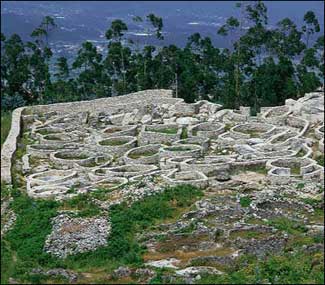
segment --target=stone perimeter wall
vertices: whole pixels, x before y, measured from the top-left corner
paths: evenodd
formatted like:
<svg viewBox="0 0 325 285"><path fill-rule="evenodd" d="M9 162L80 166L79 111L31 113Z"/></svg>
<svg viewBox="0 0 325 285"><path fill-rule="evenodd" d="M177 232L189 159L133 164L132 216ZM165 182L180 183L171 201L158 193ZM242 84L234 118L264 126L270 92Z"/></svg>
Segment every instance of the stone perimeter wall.
<svg viewBox="0 0 325 285"><path fill-rule="evenodd" d="M172 90L168 90L162 89L158 90L148 90L132 93L125 95L98 99L86 101L81 101L65 103L61 103L46 105L40 105L28 107L27 106L26 111L31 110L36 113L40 112L43 113L55 111L61 114L68 113L70 114L82 112L88 112L96 114L96 113L105 112L115 113L121 111L125 112L132 111L136 108L140 108L149 105L153 103L157 104L172 103L176 104L185 102L184 100L179 98L179 99L172 97Z"/></svg>
<svg viewBox="0 0 325 285"><path fill-rule="evenodd" d="M16 151L18 137L20 136L22 123L21 120L21 116L22 112L25 108L26 107L22 107L14 110L12 114L12 118L11 127L8 136L5 141L2 147L1 152L1 182L4 182L10 184L12 183L11 173L12 159L13 156Z"/></svg>
<svg viewBox="0 0 325 285"><path fill-rule="evenodd" d="M82 101L44 105L38 105L18 108L13 111L11 127L7 138L3 145L1 152L1 182L8 184L12 184L11 169L13 156L17 148L17 141L21 133L22 125L22 117L23 111L27 113L45 113L54 111L60 114L70 114L82 112L88 112L95 113L106 112L115 113L132 111L136 108L142 108L154 104L162 104L166 103L171 104L183 104L185 100L178 98L173 98L172 90L158 89L135 92L121 96L103 98L87 101Z"/></svg>

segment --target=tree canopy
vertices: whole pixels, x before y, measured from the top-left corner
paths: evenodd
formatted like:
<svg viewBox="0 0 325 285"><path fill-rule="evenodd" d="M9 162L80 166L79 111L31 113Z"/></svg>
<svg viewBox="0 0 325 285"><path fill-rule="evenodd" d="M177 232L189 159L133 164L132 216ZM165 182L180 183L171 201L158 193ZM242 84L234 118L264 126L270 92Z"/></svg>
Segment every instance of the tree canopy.
<svg viewBox="0 0 325 285"><path fill-rule="evenodd" d="M187 102L194 102L201 99L205 99L223 104L227 108L237 108L242 105L251 106L254 112L258 112L260 107L283 104L286 99L299 97L323 84L324 70L324 36L319 36L320 26L314 11L309 11L301 17L304 23L300 30L290 18L281 19L273 28L268 26L268 9L262 1L252 1L235 5L241 12L239 18L230 16L215 34L229 39L229 48L223 49L213 45L212 38L202 37L200 33L189 35L187 45L183 48L172 45L164 46L163 18L151 13L145 17L133 16L134 23L146 26L148 31L160 41L161 45L156 46L145 44L140 47L139 42L133 43L128 37L126 23L119 19L113 20L106 33L107 49L104 57L91 42L83 42L71 65L65 57L57 58L55 65L55 72L50 70L50 62L53 56L49 43L57 25L52 17L46 16L41 23L31 34L33 41L25 42L16 33L7 38L1 33L1 101L3 109L12 109L25 104L47 103L80 100L120 95L136 91L153 88L174 89L176 94Z"/></svg>

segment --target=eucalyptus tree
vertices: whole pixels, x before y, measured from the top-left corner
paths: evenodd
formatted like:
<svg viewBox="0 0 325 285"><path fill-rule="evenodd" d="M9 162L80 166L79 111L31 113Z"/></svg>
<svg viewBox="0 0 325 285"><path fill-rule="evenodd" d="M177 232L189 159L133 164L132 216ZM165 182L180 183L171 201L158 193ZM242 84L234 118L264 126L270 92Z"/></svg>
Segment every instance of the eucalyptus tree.
<svg viewBox="0 0 325 285"><path fill-rule="evenodd" d="M53 54L49 46L48 42L49 34L56 26L53 18L49 16L45 16L40 25L31 33L31 37L35 39L34 42L28 42L27 45L29 51L30 57L30 66L32 77L33 77L31 87L33 91L39 93L39 100L42 104L44 101L44 96L46 88L51 84L50 78L49 65L49 61Z"/></svg>
<svg viewBox="0 0 325 285"><path fill-rule="evenodd" d="M316 50L316 57L318 61L318 75L321 79L323 83L323 88L324 86L324 35L322 35L318 37L314 45L314 47Z"/></svg>
<svg viewBox="0 0 325 285"><path fill-rule="evenodd" d="M140 41L138 36L135 41L135 53L133 57L135 66L134 65L135 76L137 83L137 91L139 91L141 90L140 81L139 77L140 77L141 68L138 67L143 64L142 63L143 58L140 52ZM143 21L142 17L138 16L135 16L131 19L137 24L143 23Z"/></svg>
<svg viewBox="0 0 325 285"><path fill-rule="evenodd" d="M5 85L7 81L7 66L4 61L5 61L5 57L4 44L6 40L6 38L4 34L2 32L0 37L1 45L1 94L4 94Z"/></svg>
<svg viewBox="0 0 325 285"><path fill-rule="evenodd" d="M82 44L82 48L79 50L76 58L72 65L72 69L78 69L79 71L78 82L80 91L83 97L82 99L86 99L107 96L109 92L110 83L109 78L104 71L104 67L102 63L102 55L97 52L97 48L92 43L87 41Z"/></svg>
<svg viewBox="0 0 325 285"><path fill-rule="evenodd" d="M106 63L109 64L113 64L114 75L114 79L116 83L115 86L119 85L118 82L118 74L122 74L122 93L126 93L126 76L125 61L124 56L125 50L122 43L122 39L124 32L128 30L127 26L122 20L118 19L113 21L112 21L110 29L107 30L105 35L107 39L111 41L108 46L109 51L107 56ZM116 57L112 60L109 58L115 56L116 52L119 52L120 58Z"/></svg>
<svg viewBox="0 0 325 285"><path fill-rule="evenodd" d="M320 28L318 20L314 12L312 11L307 11L304 16L304 24L302 27L302 32L305 38L305 47L302 54L300 61L296 66L298 81L297 83L298 87L298 96L302 96L304 93L313 91L322 84L319 77L319 72L321 64L321 59L318 50L317 40L314 45L310 47L310 41L312 37L316 34L320 32Z"/></svg>
<svg viewBox="0 0 325 285"><path fill-rule="evenodd" d="M308 49L309 45L309 41L311 36L316 33L320 32L320 26L317 18L314 12L312 11L307 11L304 16L304 24L302 27L302 29L305 35L306 41L306 46Z"/></svg>
<svg viewBox="0 0 325 285"><path fill-rule="evenodd" d="M2 94L1 99L2 105L7 108L13 108L17 107L25 102L31 103L34 99L30 91L26 88L26 84L29 78L28 62L28 58L25 51L25 46L22 40L19 35L14 34L6 40L5 35L1 35L1 92Z"/></svg>
<svg viewBox="0 0 325 285"><path fill-rule="evenodd" d="M56 62L57 72L54 76L59 80L67 80L69 77L70 69L69 71L69 66L67 60L67 58L63 57L59 57Z"/></svg>

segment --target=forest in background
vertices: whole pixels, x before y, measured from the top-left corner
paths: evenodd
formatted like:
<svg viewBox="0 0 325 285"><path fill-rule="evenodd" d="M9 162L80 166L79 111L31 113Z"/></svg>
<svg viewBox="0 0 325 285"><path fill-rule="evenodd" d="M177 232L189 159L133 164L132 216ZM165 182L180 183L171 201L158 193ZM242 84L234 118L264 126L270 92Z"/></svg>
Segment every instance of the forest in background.
<svg viewBox="0 0 325 285"><path fill-rule="evenodd" d="M128 38L125 34L129 27L121 20L117 19L112 22L106 33L107 45L107 55L103 56L91 42L83 42L72 65L68 64L67 58L61 56L56 63L56 72L51 71L49 67L53 54L49 45L52 35L56 32L57 26L53 17L46 16L38 28L31 32L32 41L23 42L20 36L15 34L7 38L1 33L1 104L3 112L20 106L27 105L84 100L121 95L141 90L160 88L173 89L177 97L183 98L187 103L203 99L222 104L227 108L237 108L241 106L251 106L253 114L259 111L259 107L281 105L289 98L298 98L308 92L313 91L323 84L324 70L324 35L320 35L320 26L314 11L309 11L302 15L305 24L300 28L289 18L283 18L273 29L267 28L268 20L267 6L261 1L243 1L235 5L240 12L240 18L230 17L223 26L216 30L216 34L226 37L230 44L231 49L222 49L213 45L211 38L201 36L198 32L189 36L186 46L182 48L172 45L159 47L147 44L143 45ZM163 19L156 15L150 14L145 17L134 16L134 22L147 22L148 31L155 33L157 39L163 41Z"/></svg>

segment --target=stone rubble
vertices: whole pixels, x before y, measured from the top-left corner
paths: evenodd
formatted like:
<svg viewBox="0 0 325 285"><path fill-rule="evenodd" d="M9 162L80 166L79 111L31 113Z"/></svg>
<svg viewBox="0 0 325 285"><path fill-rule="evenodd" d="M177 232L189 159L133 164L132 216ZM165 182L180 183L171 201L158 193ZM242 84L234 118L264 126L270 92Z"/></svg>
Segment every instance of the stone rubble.
<svg viewBox="0 0 325 285"><path fill-rule="evenodd" d="M92 200L102 211L99 216L88 218L76 217L75 213L61 213L52 219L52 230L45 240L44 251L61 258L107 245L111 228L108 211L111 206L125 202L129 205L148 196L160 193L168 186L190 184L203 189L204 196L172 222L158 225L136 237L148 250L145 256L145 268L132 269L127 267L119 267L112 274L113 278L128 278L134 274L146 278L154 277L154 268L168 268L173 271L172 280L179 278L190 284L200 279L205 273L220 274L243 254L252 254L263 259L267 254L281 252L290 241L290 234L277 228L273 221L289 219L296 228L303 227L306 237L325 232L318 213L324 206L324 92L320 90L306 95L298 100L288 99L283 106L262 108L256 116L250 116L250 107L242 107L238 110L225 109L220 105L204 101L188 104L181 99L173 98L170 90L148 90L128 95L85 102L27 107L15 112L15 127L21 119L23 128L20 132L29 138L26 153L14 166L21 172L29 196L40 199L68 200L80 194L95 194ZM8 219L4 232L12 226L14 219L7 204L3 204ZM10 151L1 155L1 161L7 168L14 147L10 147ZM62 269L52 272L40 271L41 274L60 275L75 279ZM17 130L13 130L9 140L16 146ZM305 249L316 252L322 245L316 244ZM101 193L104 198L96 198L95 193ZM6 167L4 173L8 182L8 171ZM319 202L308 203L308 199Z"/></svg>

